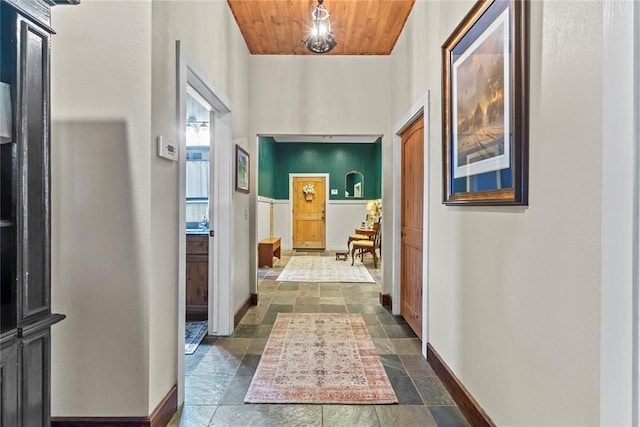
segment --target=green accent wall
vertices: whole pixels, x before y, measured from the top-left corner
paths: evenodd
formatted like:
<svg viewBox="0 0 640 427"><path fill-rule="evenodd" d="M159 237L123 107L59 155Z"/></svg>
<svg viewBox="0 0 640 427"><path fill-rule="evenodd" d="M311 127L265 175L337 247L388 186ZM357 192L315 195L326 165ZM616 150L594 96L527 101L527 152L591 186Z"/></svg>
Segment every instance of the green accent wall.
<svg viewBox="0 0 640 427"><path fill-rule="evenodd" d="M259 170L258 177L258 195L261 196L273 199L275 198L275 188L274 190L276 165L275 156L275 145L276 143L272 137L259 137L259 161L258 166Z"/></svg>
<svg viewBox="0 0 640 427"><path fill-rule="evenodd" d="M363 199L381 199L381 137L374 143L277 143L270 137L259 137L259 158L258 195L275 199L289 199L289 173L329 173L329 189L338 189L338 195L329 195L330 200L354 200L345 196L345 177L347 173L353 170L361 171L364 176L363 190Z"/></svg>

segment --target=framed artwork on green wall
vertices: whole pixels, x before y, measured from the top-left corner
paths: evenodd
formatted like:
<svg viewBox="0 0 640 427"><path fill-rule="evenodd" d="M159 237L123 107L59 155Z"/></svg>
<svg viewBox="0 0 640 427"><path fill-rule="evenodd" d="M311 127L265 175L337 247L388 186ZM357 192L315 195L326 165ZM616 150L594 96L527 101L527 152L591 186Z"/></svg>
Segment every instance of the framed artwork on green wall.
<svg viewBox="0 0 640 427"><path fill-rule="evenodd" d="M449 205L526 205L528 201L527 193L528 159L528 14L529 0L479 0L443 45L443 203Z"/></svg>
<svg viewBox="0 0 640 427"><path fill-rule="evenodd" d="M246 193L250 193L250 158L248 152L243 149L238 145L236 143L236 187L236 191Z"/></svg>

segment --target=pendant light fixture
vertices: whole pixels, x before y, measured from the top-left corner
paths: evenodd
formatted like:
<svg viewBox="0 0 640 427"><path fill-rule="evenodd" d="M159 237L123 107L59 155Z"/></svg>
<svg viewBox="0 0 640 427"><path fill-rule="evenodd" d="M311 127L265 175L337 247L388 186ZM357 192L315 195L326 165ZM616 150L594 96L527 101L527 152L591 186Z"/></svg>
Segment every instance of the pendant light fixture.
<svg viewBox="0 0 640 427"><path fill-rule="evenodd" d="M318 0L318 4L312 12L312 26L311 33L307 38L302 41L311 52L318 53L325 53L331 51L336 46L337 42L334 40L332 30L331 32L330 14L327 9L323 6L323 0Z"/></svg>

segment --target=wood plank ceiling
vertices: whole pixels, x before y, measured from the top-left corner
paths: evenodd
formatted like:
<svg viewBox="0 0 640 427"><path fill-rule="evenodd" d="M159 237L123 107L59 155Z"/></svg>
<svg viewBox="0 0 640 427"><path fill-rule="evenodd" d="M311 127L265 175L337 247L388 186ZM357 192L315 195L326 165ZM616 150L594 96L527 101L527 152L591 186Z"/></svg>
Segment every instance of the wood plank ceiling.
<svg viewBox="0 0 640 427"><path fill-rule="evenodd" d="M331 15L331 25L337 45L329 54L342 55L388 55L392 50L412 9L415 0L324 0L323 4ZM301 40L307 37L310 31L312 12L317 4L317 0L227 0L251 54L317 55L308 51Z"/></svg>

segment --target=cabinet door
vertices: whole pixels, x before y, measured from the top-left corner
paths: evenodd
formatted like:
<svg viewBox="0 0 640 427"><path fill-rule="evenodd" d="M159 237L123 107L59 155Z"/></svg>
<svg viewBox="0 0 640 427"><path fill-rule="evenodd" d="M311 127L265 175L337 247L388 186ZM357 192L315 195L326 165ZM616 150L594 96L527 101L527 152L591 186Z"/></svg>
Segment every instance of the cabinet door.
<svg viewBox="0 0 640 427"><path fill-rule="evenodd" d="M19 357L18 344L16 340L12 339L9 343L3 344L0 350L0 426L5 427L11 427L20 425L19 420L19 413L18 409L19 405L18 379L19 371Z"/></svg>
<svg viewBox="0 0 640 427"><path fill-rule="evenodd" d="M50 327L22 338L21 352L22 396L22 410L23 426L50 426Z"/></svg>
<svg viewBox="0 0 640 427"><path fill-rule="evenodd" d="M50 289L50 263L49 258L50 244L49 147L50 132L49 125L49 58L50 54L49 34L19 16L17 29L19 41L18 54L18 82L19 128L18 153L21 172L18 179L19 191L19 199L18 203L20 228L18 242L20 246L19 276L21 283L19 290L19 305L18 322L24 322L30 318L49 312Z"/></svg>

